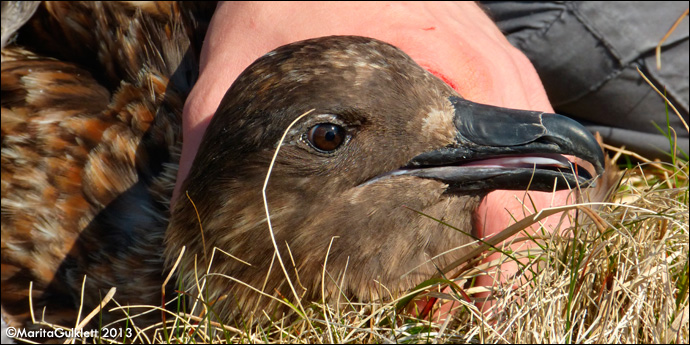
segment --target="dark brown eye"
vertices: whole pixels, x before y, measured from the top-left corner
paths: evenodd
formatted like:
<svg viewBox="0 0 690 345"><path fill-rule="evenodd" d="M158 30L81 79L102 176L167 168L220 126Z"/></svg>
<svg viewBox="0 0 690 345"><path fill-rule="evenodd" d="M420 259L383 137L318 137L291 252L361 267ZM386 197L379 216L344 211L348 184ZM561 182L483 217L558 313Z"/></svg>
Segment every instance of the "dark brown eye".
<svg viewBox="0 0 690 345"><path fill-rule="evenodd" d="M307 133L307 139L312 146L318 150L326 152L330 152L335 150L342 144L345 139L345 130L340 126L329 123L314 125Z"/></svg>

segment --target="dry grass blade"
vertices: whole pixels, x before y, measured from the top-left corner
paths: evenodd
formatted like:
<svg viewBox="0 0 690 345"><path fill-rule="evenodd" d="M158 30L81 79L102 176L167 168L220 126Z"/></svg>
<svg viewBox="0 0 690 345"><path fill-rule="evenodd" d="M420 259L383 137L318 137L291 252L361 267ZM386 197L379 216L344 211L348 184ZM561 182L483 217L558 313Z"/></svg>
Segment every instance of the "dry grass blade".
<svg viewBox="0 0 690 345"><path fill-rule="evenodd" d="M675 30L682 20L686 18L688 15L689 9L686 9L681 15L674 23L672 26L660 41L656 47L656 55L657 69L661 69L661 47L671 34L671 33L675 31Z"/></svg>
<svg viewBox="0 0 690 345"><path fill-rule="evenodd" d="M287 282L294 296L300 310L304 315L305 311L301 301L301 297L296 291L287 271L285 264L283 262L278 246L276 242L271 220L266 191L272 170L285 138L291 128L300 120L311 113L313 109L302 114L292 121L284 131L279 141L269 166L262 190L263 199L271 240L275 250L276 256L285 276Z"/></svg>
<svg viewBox="0 0 690 345"><path fill-rule="evenodd" d="M690 132L690 130L687 123L684 119L683 117L677 109L668 99L665 95L656 88L653 84L644 74L638 67L638 69L637 67L638 72L642 77L653 89L653 90L657 92L673 110L675 114L676 114L683 124L686 130Z"/></svg>

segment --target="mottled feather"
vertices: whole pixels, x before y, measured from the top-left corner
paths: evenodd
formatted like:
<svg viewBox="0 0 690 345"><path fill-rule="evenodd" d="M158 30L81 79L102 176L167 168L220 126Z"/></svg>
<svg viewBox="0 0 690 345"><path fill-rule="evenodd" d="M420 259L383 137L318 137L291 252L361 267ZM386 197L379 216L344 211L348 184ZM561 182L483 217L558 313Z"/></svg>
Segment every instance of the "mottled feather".
<svg viewBox="0 0 690 345"><path fill-rule="evenodd" d="M148 303L159 300L162 280L162 238L167 222L169 197L174 183L181 144L180 115L184 100L196 77L196 48L191 46L189 37L195 26L192 20L182 20L186 12L174 3L158 4L152 9L134 7L121 3L48 3L44 5L19 33L18 43L2 50L2 311L16 325L28 321L28 282L33 281L33 304L38 316L47 304L47 320L65 325L74 324L82 280L88 275L84 308L93 308L111 285L119 288L116 299L128 303Z"/></svg>

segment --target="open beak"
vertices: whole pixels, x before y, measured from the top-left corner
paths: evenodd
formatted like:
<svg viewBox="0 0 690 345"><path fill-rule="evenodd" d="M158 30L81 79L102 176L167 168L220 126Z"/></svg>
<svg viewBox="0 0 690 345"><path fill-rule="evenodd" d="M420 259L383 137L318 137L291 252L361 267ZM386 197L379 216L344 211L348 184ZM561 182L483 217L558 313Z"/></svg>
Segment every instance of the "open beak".
<svg viewBox="0 0 690 345"><path fill-rule="evenodd" d="M598 176L604 172L604 155L597 141L584 127L572 119L556 114L510 109L478 104L454 96L449 98L455 108L454 122L457 132L454 143L441 149L423 153L415 157L405 166L395 171L391 175L408 175L439 180L449 184L449 191L484 191L500 189L548 191L572 188L594 186L592 175L587 170L572 163L562 155L571 155L582 159L592 164Z"/></svg>

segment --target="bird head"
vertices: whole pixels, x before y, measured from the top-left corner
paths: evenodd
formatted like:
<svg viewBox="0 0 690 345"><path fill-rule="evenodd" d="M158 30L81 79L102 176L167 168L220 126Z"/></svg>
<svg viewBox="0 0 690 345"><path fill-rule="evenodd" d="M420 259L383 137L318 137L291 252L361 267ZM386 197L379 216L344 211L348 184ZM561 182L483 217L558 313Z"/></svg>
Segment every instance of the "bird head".
<svg viewBox="0 0 690 345"><path fill-rule="evenodd" d="M227 92L208 127L180 197L174 206L166 237L166 257L172 263L184 245L188 251L181 262L189 269L181 275L187 287L195 286L194 262L212 261L211 272L220 273L207 281L210 300L219 302L217 311L228 317L255 306L270 308L268 298L265 305L257 304L259 294L246 286L291 298L288 277L300 295L319 300L323 288L327 295L340 293L359 300L390 297L416 286L445 264L453 261L471 246L472 238L411 210L416 210L473 233L473 214L484 195L493 190L502 189L549 191L590 184L590 172L572 166L563 155L576 156L593 164L596 174L603 173L603 154L595 139L580 124L560 115L500 108L470 102L422 68L398 48L375 39L349 36L331 36L284 45L258 59L241 74ZM269 230L262 190L276 150L279 149L266 188L266 202L272 226ZM276 247L286 269L273 262ZM215 246L228 254L215 253L210 260Z"/></svg>

